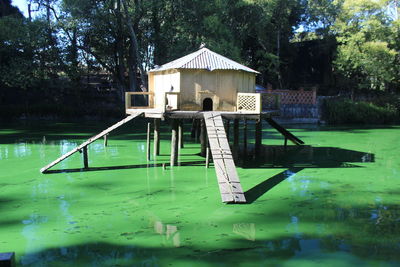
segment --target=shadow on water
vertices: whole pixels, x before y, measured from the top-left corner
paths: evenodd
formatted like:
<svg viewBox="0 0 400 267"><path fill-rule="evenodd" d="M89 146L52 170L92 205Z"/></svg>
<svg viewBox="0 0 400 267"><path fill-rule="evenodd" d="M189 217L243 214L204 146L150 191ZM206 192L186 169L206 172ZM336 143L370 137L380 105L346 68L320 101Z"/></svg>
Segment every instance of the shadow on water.
<svg viewBox="0 0 400 267"><path fill-rule="evenodd" d="M188 266L189 261L205 264L209 266L236 266L238 262L250 264L257 264L257 266L266 266L287 260L291 260L295 262L304 263L304 257L311 257L320 261L333 264L328 266L337 266L339 262L346 263L348 266L363 263L364 260L389 260L396 262L400 260L400 255L396 246L391 246L383 242L365 239L357 240L350 237L340 238L328 235L323 237L315 235L296 237L289 233L268 239L229 238L224 247L218 248L195 244L179 247L157 246L146 246L134 244L123 244L103 242L87 243L71 246L55 248L48 248L37 252L25 254L19 260L20 266L30 266L39 262L44 264L39 266L65 266L69 265L80 266L162 266L171 265ZM244 237L250 234L244 226L237 229L234 224L234 233Z"/></svg>
<svg viewBox="0 0 400 267"><path fill-rule="evenodd" d="M289 169L284 171L274 176L269 178L250 189L245 192L246 204L250 204L266 193L281 182L283 181L292 175L302 170L304 168L291 168Z"/></svg>
<svg viewBox="0 0 400 267"><path fill-rule="evenodd" d="M114 166L93 167L85 168L64 169L56 170L48 170L44 173L46 174L59 173L69 173L77 172L98 171L114 170L125 169L135 169L140 168L161 167L168 167L171 165L168 163L150 163L148 164L124 165ZM204 165L204 161L193 161L189 162L182 162L178 165L180 166L200 166Z"/></svg>
<svg viewBox="0 0 400 267"><path fill-rule="evenodd" d="M263 146L259 155L256 157L250 154L242 155L239 157L244 160L238 162L238 166L245 169L264 168L288 168L288 169L274 176L269 178L245 192L245 196L248 204L250 204L284 180L306 168L358 168L362 167L351 163L357 163L374 162L376 158L374 154L332 147L291 146L286 147L282 146Z"/></svg>
<svg viewBox="0 0 400 267"><path fill-rule="evenodd" d="M306 168L358 168L362 167L352 163L358 163L375 162L375 154L333 147L315 147L303 145L304 146L263 146L259 155L256 156L251 153L241 154L237 161L237 165L245 169L266 168L287 168L287 170L267 179L245 192L245 196L248 204L252 203L267 192L292 175ZM49 170L44 173L67 173L93 171L97 171L159 167L169 167L167 163L151 163L147 164L127 165L83 168L53 170ZM205 164L204 161L194 161L190 162L181 162L179 166L201 166Z"/></svg>

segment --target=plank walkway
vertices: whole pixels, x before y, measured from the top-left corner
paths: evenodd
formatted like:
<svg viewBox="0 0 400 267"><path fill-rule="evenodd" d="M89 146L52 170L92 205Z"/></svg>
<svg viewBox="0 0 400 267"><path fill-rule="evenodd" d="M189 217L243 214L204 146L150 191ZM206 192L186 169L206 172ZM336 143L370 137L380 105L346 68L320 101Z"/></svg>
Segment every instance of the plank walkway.
<svg viewBox="0 0 400 267"><path fill-rule="evenodd" d="M209 144L213 159L221 196L223 202L245 203L246 201L237 172L236 168L226 135L221 113L217 112L204 112L204 117L207 130Z"/></svg>
<svg viewBox="0 0 400 267"><path fill-rule="evenodd" d="M43 173L44 173L49 169L65 159L69 157L75 153L82 150L85 147L114 130L119 127L126 123L143 114L143 112L138 112L130 115L129 116L113 125L100 133L90 138L86 141L74 149L61 156L61 157L52 162L41 169L39 170Z"/></svg>

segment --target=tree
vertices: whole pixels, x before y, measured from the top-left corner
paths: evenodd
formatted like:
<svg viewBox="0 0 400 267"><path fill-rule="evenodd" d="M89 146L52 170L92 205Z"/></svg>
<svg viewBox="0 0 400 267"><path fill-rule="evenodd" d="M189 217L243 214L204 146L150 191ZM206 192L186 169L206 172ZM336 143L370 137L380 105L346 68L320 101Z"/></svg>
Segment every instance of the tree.
<svg viewBox="0 0 400 267"><path fill-rule="evenodd" d="M388 1L360 0L345 0L342 10L334 26L333 30L337 37L338 44L337 58L336 56L335 65L338 71L346 78L345 82L348 87L354 87L362 89L377 89L384 90L393 87L398 82L399 60L398 43L399 45L398 32L398 22L394 21L388 16L387 7Z"/></svg>

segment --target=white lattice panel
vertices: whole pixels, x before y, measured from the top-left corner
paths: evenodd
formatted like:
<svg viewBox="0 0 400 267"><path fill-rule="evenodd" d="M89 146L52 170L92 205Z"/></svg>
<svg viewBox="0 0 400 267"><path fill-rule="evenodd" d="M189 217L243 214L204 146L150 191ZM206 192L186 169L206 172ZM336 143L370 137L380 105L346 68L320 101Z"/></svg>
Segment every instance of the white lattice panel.
<svg viewBox="0 0 400 267"><path fill-rule="evenodd" d="M261 112L261 95L257 93L238 93L237 96L237 111L246 112L257 112L257 113Z"/></svg>

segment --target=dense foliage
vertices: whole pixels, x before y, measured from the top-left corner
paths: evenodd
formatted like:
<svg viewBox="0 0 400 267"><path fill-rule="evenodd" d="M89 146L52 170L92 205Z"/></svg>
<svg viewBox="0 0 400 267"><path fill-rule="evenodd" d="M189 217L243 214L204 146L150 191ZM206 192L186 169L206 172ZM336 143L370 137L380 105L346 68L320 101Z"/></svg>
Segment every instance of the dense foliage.
<svg viewBox="0 0 400 267"><path fill-rule="evenodd" d="M326 99L324 107L324 119L330 124L378 124L399 123L399 107L391 103L386 102L381 104L378 98L377 101L358 101L354 102L347 99Z"/></svg>
<svg viewBox="0 0 400 267"><path fill-rule="evenodd" d="M398 91L400 83L400 23L398 17L398 0L212 0L208 1L194 0L28 0L29 14L26 18L12 5L10 0L2 0L0 7L0 90L21 89L41 89L54 90L61 87L74 91L78 98L82 92L82 80L90 73L108 73L121 99L125 91L140 91L146 88L146 70L196 50L203 43L211 49L260 71L257 82L265 86L270 84L275 88L294 88L311 85L320 87L320 93L359 89L370 90Z"/></svg>

